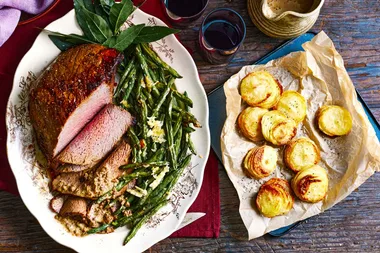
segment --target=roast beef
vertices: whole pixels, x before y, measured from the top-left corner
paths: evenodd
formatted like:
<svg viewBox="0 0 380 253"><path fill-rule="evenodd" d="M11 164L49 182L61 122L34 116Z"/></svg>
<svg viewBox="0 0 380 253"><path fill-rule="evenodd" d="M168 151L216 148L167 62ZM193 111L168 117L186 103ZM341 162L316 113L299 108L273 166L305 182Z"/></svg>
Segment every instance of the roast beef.
<svg viewBox="0 0 380 253"><path fill-rule="evenodd" d="M120 145L102 162L100 166L86 171L65 173L59 175L53 180L52 185L53 190L63 193L92 199L96 199L112 189L117 183L117 178L126 172L118 168L121 166L128 163L129 157L131 152L131 148L126 142L122 141Z"/></svg>
<svg viewBox="0 0 380 253"><path fill-rule="evenodd" d="M84 165L66 164L62 164L56 169L56 173L58 174L62 173L77 172L84 171L89 169L93 167L90 163L90 165Z"/></svg>
<svg viewBox="0 0 380 253"><path fill-rule="evenodd" d="M38 143L41 149L44 153L49 161L61 151L80 131L94 116L99 110L112 101L112 94L114 82L114 78L117 65L122 60L122 55L114 49L109 49L101 45L93 44L87 44L74 47L60 54L44 73L39 77L31 91L29 99L29 111L31 122L35 130Z"/></svg>
<svg viewBox="0 0 380 253"><path fill-rule="evenodd" d="M54 212L59 213L63 205L67 198L67 195L64 195L60 194L58 195L53 197L50 202L50 207Z"/></svg>
<svg viewBox="0 0 380 253"><path fill-rule="evenodd" d="M91 166L96 164L110 152L120 140L129 127L132 123L132 117L129 112L113 104L109 104L102 109L95 117L74 139L57 157L58 162L77 165L89 165ZM84 166L83 170L89 167Z"/></svg>
<svg viewBox="0 0 380 253"><path fill-rule="evenodd" d="M88 200L78 197L71 196L67 198L62 207L60 210L59 214L63 217L67 217L69 216L77 220L86 221L87 217L87 210Z"/></svg>

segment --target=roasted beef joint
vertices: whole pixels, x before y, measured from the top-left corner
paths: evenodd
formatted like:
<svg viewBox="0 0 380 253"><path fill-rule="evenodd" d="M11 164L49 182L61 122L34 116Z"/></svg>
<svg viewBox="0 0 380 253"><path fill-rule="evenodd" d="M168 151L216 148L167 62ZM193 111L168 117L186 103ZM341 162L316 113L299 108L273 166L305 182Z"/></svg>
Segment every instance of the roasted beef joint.
<svg viewBox="0 0 380 253"><path fill-rule="evenodd" d="M97 113L107 104L112 103L112 95L114 83L114 78L117 65L122 60L122 55L114 49L110 49L101 45L93 44L87 44L71 48L60 54L52 64L42 74L37 80L30 93L29 106L29 111L32 124L35 130L37 140L41 149L49 161L63 150L66 146Z"/></svg>

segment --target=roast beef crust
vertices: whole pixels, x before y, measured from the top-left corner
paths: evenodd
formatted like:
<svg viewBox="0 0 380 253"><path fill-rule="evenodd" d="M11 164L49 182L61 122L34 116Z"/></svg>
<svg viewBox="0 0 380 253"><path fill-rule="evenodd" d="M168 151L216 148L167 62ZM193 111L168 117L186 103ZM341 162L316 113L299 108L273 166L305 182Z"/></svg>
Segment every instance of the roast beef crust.
<svg viewBox="0 0 380 253"><path fill-rule="evenodd" d="M74 111L97 87L103 83L108 83L112 89L117 64L121 61L122 55L117 51L113 49L109 49L101 45L92 44L82 45L70 49L60 54L55 61L42 75L37 81L36 85L30 94L29 107L29 111L32 124L35 130L38 142L41 149L49 160L53 158L59 135L69 117Z"/></svg>

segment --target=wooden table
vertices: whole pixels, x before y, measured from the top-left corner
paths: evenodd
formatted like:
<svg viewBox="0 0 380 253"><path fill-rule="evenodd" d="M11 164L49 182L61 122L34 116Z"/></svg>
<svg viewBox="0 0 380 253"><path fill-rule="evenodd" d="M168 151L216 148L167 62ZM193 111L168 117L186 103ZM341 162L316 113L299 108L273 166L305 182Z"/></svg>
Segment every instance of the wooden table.
<svg viewBox="0 0 380 253"><path fill-rule="evenodd" d="M151 248L149 252L290 252L297 251L304 252L308 251L341 252L380 252L380 175L376 174L343 201L326 212L310 219L283 237L277 238L266 236L247 242L247 234L238 212L238 197L222 166L219 171L221 194L221 231L219 239L166 239ZM355 85L379 122L380 122L380 3L376 0L326 0L320 16L312 31L317 32L324 30L334 42L337 49L343 57L348 71ZM195 28L191 28L183 31L180 36L184 45L194 50L194 59L197 64L202 82L207 92L222 84L231 75L238 71L241 66L250 64L280 45L283 41L265 36L252 24L247 13L245 0L211 0L206 13L216 7L230 7L241 13L247 25L247 36L243 46L235 57L234 61L227 66L214 66L203 61L197 51L197 30L200 20L195 24ZM4 192L0 192L0 252L72 252L72 250L60 245L51 239L42 229L36 220L29 212L23 204L20 198Z"/></svg>

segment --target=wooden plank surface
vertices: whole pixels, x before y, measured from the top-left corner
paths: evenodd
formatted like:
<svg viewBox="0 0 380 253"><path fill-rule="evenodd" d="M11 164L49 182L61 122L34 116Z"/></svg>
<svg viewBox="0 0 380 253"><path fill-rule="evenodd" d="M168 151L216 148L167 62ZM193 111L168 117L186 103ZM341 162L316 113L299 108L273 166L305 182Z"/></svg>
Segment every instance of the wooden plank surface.
<svg viewBox="0 0 380 253"><path fill-rule="evenodd" d="M219 171L221 192L222 224L220 238L216 239L199 239L195 238L177 239L166 239L152 247L148 252L317 252L380 252L380 175L376 174L346 199L325 213L310 219L281 238L266 236L250 241L246 240L247 234L238 212L238 197L221 165ZM317 32L324 30L334 42L337 49L344 58L346 67L355 85L364 99L368 103L377 120L380 121L380 2L371 0L326 0L320 16L312 31ZM247 37L243 46L234 59L228 66L215 66L204 62L198 52L197 45L197 29L201 20L197 21L194 26L183 31L180 36L183 44L194 52L193 56L198 67L201 79L207 92L221 84L231 75L238 71L241 66L252 63L281 44L282 40L270 38L261 33L250 21L246 8L246 0L211 0L205 14L215 7L229 7L238 11L243 17L247 25ZM56 243L44 232L36 220L29 212L23 204L20 198L4 192L0 192L0 252L71 252L73 251Z"/></svg>

